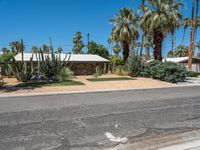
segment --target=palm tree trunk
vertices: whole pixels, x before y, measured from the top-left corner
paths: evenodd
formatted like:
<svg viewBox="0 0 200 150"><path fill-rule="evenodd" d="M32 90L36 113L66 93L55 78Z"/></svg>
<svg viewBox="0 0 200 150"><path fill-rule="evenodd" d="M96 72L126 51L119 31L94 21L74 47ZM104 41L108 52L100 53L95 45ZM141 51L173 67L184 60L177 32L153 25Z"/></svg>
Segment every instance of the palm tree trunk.
<svg viewBox="0 0 200 150"><path fill-rule="evenodd" d="M146 39L148 42L147 47L146 45L145 57L146 61L150 60L150 39L151 41L150 36L151 35L147 34Z"/></svg>
<svg viewBox="0 0 200 150"><path fill-rule="evenodd" d="M194 5L194 0L192 0L192 12L191 17L192 15L191 19L190 30L190 45L189 54L188 67L191 71L192 67L192 62L194 51L194 7L195 3Z"/></svg>
<svg viewBox="0 0 200 150"><path fill-rule="evenodd" d="M123 58L124 62L127 62L128 56L129 58L129 53L130 49L129 48L129 44L125 41L122 42L123 54Z"/></svg>
<svg viewBox="0 0 200 150"><path fill-rule="evenodd" d="M160 32L155 31L154 34L154 46L155 44L154 51L154 58L155 60L159 60L162 61L162 46L164 37L162 33Z"/></svg>
<svg viewBox="0 0 200 150"><path fill-rule="evenodd" d="M182 46L184 41L186 29L184 27L184 30L182 40L181 44Z"/></svg>

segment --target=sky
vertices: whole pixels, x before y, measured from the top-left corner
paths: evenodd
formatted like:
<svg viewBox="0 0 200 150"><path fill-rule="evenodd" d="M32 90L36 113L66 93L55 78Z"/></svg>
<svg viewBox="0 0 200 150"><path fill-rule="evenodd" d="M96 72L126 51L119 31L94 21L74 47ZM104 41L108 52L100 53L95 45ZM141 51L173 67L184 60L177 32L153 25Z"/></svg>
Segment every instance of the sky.
<svg viewBox="0 0 200 150"><path fill-rule="evenodd" d="M83 36L83 40L86 44L87 38L87 34L90 33L90 40L93 40L100 44L104 44L105 47L108 47L107 41L109 37L112 26L109 22L109 19L112 19L119 9L125 7L133 8L134 12L138 12L137 8L140 4L142 0L0 0L0 49L3 47L9 47L9 42L23 39L25 44L26 50L28 53L32 46L40 46L43 44L49 44L49 38L52 37L53 46L56 48L60 46L63 47L64 51L67 52L71 51L72 47L72 41L74 34L78 31L82 32ZM190 17L191 9L191 0L184 0L185 4L186 4L182 11L184 15ZM165 40L163 47L163 53L165 56L167 52L171 47L171 40L169 35ZM183 32L182 28L177 31L175 38L176 38L176 44L179 45ZM189 28L186 33L185 40L185 45L189 45ZM199 41L200 40L200 36L198 36ZM200 33L198 30L198 34Z"/></svg>

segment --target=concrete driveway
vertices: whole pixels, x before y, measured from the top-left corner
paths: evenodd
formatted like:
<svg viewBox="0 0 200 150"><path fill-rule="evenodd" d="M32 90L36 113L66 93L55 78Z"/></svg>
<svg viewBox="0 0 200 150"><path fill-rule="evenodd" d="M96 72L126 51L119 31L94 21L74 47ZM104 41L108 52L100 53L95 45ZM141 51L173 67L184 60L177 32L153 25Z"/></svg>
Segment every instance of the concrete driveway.
<svg viewBox="0 0 200 150"><path fill-rule="evenodd" d="M199 129L200 127L200 86L195 86L193 87L169 88L165 89L135 90L85 93L77 94L69 94L38 96L8 97L4 97L0 98L0 150L62 150L71 148L76 150L101 149L114 146L118 143L110 141L105 135L106 131L112 134L116 137L127 137L129 142L133 142L154 136L161 136L173 133L182 133Z"/></svg>

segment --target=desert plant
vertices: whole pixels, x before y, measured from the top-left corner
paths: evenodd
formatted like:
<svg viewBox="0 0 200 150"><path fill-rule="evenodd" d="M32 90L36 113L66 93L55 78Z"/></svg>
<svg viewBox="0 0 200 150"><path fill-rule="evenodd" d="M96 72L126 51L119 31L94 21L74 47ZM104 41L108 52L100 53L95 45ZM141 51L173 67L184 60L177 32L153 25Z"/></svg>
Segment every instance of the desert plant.
<svg viewBox="0 0 200 150"><path fill-rule="evenodd" d="M61 54L57 54L57 56L52 49L51 53L46 54L45 55L41 49L39 50L39 54L37 58L40 60L39 64L41 73L48 79L52 79L56 78L57 74L58 76L59 74L62 70L67 64L69 62L70 56L68 58L67 55L68 57L67 53L65 57L62 61L61 58ZM68 61L65 60L68 59Z"/></svg>
<svg viewBox="0 0 200 150"><path fill-rule="evenodd" d="M13 64L12 65L8 64L8 66L11 70L13 74L17 79L19 81L25 82L31 78L33 74L35 69L33 65L33 54L32 57L31 57L29 62L25 62L24 59L24 51L23 40L21 40L21 44L22 50L21 49L22 60L20 62L16 62L15 58L12 55L12 59L11 59Z"/></svg>
<svg viewBox="0 0 200 150"><path fill-rule="evenodd" d="M187 71L185 67L176 63L170 62L166 62L152 61L152 62L145 64L143 68L140 73L141 76L144 77L151 77L151 78L160 80L175 83L184 81L187 75Z"/></svg>
<svg viewBox="0 0 200 150"><path fill-rule="evenodd" d="M69 68L62 68L58 74L56 75L56 79L61 82L62 82L72 79L74 74Z"/></svg>
<svg viewBox="0 0 200 150"><path fill-rule="evenodd" d="M130 51L129 57L127 61L127 64L126 64L128 68L129 75L132 76L138 76L140 73L143 63L142 56L141 57L138 53L138 51L132 51L134 50Z"/></svg>

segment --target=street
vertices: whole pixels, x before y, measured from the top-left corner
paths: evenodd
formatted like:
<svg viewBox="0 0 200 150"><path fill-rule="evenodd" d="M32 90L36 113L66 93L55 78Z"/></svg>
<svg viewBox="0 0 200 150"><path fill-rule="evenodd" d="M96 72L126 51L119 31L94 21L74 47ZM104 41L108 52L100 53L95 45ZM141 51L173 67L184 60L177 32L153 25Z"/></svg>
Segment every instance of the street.
<svg viewBox="0 0 200 150"><path fill-rule="evenodd" d="M42 96L3 97L0 97L0 150L68 150L69 148L76 150L102 149L114 146L116 143L110 141L105 135L106 132L112 133L115 137L127 137L129 141L133 141L140 140L148 136L159 135L170 133L178 133L192 130L196 130L200 128L200 86L189 87L184 87L160 89L136 90L100 92L73 94L48 95Z"/></svg>

